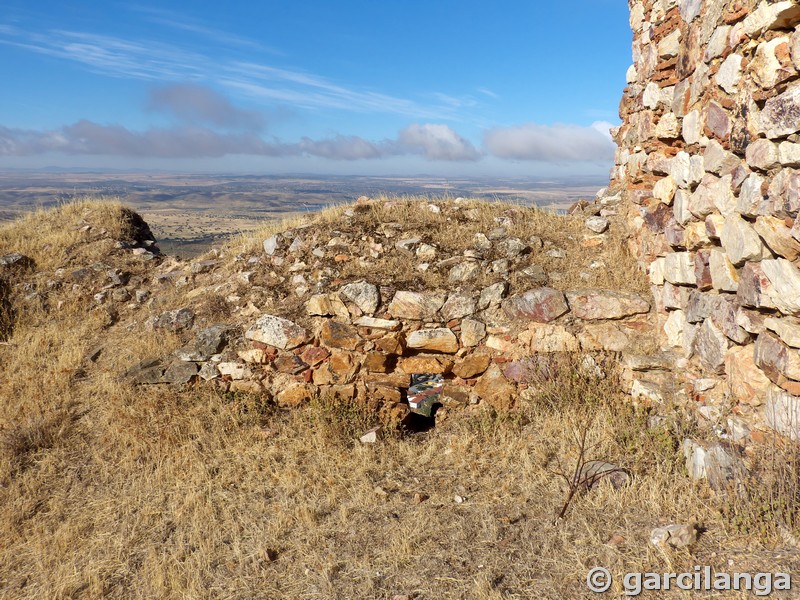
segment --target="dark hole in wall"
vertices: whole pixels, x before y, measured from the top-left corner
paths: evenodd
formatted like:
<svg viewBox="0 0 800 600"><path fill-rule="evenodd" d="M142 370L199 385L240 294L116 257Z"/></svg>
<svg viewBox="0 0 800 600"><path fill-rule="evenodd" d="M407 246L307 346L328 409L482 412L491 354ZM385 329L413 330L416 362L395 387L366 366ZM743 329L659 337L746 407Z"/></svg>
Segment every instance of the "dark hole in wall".
<svg viewBox="0 0 800 600"><path fill-rule="evenodd" d="M442 406L441 399L445 379L442 374L414 374L411 378L411 386L406 392L406 399L412 411L406 421L406 428L413 432L423 432L432 429L435 425L437 411Z"/></svg>
<svg viewBox="0 0 800 600"><path fill-rule="evenodd" d="M442 403L435 403L432 408L430 417L417 413L411 412L403 425L409 433L422 433L432 430L436 425L436 412L442 407Z"/></svg>

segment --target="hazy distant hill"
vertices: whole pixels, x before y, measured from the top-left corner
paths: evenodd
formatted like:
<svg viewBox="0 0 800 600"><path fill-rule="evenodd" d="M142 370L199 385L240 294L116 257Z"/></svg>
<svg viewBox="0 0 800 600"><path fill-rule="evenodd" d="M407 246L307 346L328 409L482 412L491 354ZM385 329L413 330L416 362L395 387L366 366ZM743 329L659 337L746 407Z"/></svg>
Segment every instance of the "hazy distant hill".
<svg viewBox="0 0 800 600"><path fill-rule="evenodd" d="M252 230L263 220L316 210L351 201L361 196L403 196L468 197L481 199L510 201L561 210L579 198L592 198L604 182L601 178L579 177L566 179L516 178L370 177L363 176L179 174L161 172L97 170L93 172L53 168L44 171L10 170L0 172L0 220L9 220L36 207L49 207L77 197L116 197L141 212L150 224L166 252L194 255L207 249L212 242L233 234Z"/></svg>

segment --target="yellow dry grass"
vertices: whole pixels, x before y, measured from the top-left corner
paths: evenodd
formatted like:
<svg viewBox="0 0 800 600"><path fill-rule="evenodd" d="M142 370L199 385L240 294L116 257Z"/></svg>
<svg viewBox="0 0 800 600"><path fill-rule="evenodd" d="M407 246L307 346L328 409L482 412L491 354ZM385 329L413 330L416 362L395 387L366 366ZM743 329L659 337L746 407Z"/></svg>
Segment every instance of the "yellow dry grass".
<svg viewBox="0 0 800 600"><path fill-rule="evenodd" d="M684 476L677 451L684 427L678 418L655 430L647 427L647 413L624 402L615 384L613 364L603 363L608 376L600 381L581 374L576 362L564 359L554 378L528 390L517 413L501 416L478 408L451 415L428 433L387 438L375 446L363 446L346 433L359 416L316 405L283 412L259 396L217 393L211 388L133 387L119 376L127 365L179 345L178 337L128 331L126 327L143 313L111 327L102 310L91 310L62 289L45 303L21 306L25 312L8 345L0 345L0 594L4 598L388 598L400 593L416 599L578 598L588 596L584 578L591 567L604 565L617 577L616 596L622 572L690 569L697 563L728 570L726 548L775 540L739 532L719 514L724 500ZM573 432L589 427L590 458L605 458L632 471L633 485L617 491L604 484L573 501L563 522L553 523L565 497L565 487L554 471L570 469L578 459ZM696 522L708 529L692 551L658 552L647 540L652 527L673 522ZM31 240L15 247L45 264L44 243ZM86 357L97 344L105 348L95 363ZM74 217L85 208L62 208ZM40 229L31 219L27 231Z"/></svg>
<svg viewBox="0 0 800 600"><path fill-rule="evenodd" d="M603 486L576 500L563 523L552 523L566 492L552 472L559 456L568 468L577 458L568 431L584 421L589 405L555 410L531 397L522 416L505 419L481 413L421 436L388 440L375 447L362 447L340 435L335 415L319 415L313 407L286 414L259 404L257 398L219 396L198 389L190 393L127 388L100 372L87 381L58 389L63 400L54 403L56 389L38 388L52 403L40 405L22 421L28 431L42 431L45 437L24 447L15 471L2 475L0 530L5 545L0 555L0 583L10 597L101 597L380 598L403 592L421 598L570 597L582 594L584 571L598 563L616 572L660 567L663 559L646 543L651 526L667 521L698 520L712 527L711 546L721 524L698 490L674 472L674 448L649 435L629 408L593 398L595 452L619 462L637 474L633 487L619 492ZM22 427L4 411L5 432ZM626 540L615 548L606 544L615 533ZM672 560L686 564L690 557L678 554Z"/></svg>
<svg viewBox="0 0 800 600"><path fill-rule="evenodd" d="M63 204L53 209L41 209L28 213L16 220L0 226L0 255L12 252L19 252L33 259L41 270L47 270L62 265L67 260L100 260L109 252L110 246L87 243L100 239L115 240L126 239L131 233L131 211L116 200L107 198L91 199L86 198ZM93 252L92 256L82 255L89 247Z"/></svg>
<svg viewBox="0 0 800 600"><path fill-rule="evenodd" d="M563 290L590 288L625 290L648 293L647 281L634 259L628 252L623 230L619 226L611 228L600 245L590 246L592 234L585 228L583 217L561 215L549 210L497 201L465 200L456 205L447 200L448 205L460 208L455 214L448 210L434 212L429 209L430 200L416 197L379 197L363 204L334 206L315 214L270 222L260 229L240 236L227 246L231 255L260 254L262 241L271 235L291 229L312 226L319 239L326 241L344 230L354 242L369 240L381 226L396 223L404 228L390 243L412 235L437 248L439 258L460 254L474 246L476 233L486 234L499 227L498 219L509 219L505 227L509 237L517 237L527 244L532 236L538 237L548 245L543 249L535 248L524 262L542 267L551 277L550 286ZM432 267L423 273L416 269L418 262L411 253L401 253L386 247L383 256L373 260L351 260L341 265L341 278L353 280L363 278L378 282L387 281L398 287L415 285L429 288L448 288L447 271ZM501 275L483 272L473 284L478 288L501 280ZM512 293L532 286L524 277L514 274L510 281ZM564 249L566 256L561 258L548 255L547 249Z"/></svg>

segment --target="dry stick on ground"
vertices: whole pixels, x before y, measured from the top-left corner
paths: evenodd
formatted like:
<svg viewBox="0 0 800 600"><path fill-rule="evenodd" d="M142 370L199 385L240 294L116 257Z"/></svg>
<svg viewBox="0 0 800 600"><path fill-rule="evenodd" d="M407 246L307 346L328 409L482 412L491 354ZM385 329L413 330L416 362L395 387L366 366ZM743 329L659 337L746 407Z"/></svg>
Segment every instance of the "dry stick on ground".
<svg viewBox="0 0 800 600"><path fill-rule="evenodd" d="M566 481L568 488L567 496L560 512L556 518L555 523L560 522L565 516L572 501L578 492L586 487L590 487L593 482L598 478L598 474L589 469L584 468L589 462L586 457L588 449L587 444L587 438L592 426L592 420L580 426L580 432L573 430L573 436L578 449L578 458L571 476L567 475L559 463L559 470L552 472Z"/></svg>

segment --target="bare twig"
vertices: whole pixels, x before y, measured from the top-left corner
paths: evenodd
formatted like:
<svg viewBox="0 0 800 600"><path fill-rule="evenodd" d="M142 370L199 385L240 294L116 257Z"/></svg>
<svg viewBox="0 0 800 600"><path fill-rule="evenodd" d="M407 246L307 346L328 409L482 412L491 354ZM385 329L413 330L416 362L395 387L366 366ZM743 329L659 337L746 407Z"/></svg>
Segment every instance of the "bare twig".
<svg viewBox="0 0 800 600"><path fill-rule="evenodd" d="M588 436L592 426L592 419L572 431L573 439L578 451L578 456L573 470L569 473L562 466L559 459L559 469L551 472L555 475L561 477L567 484L567 495L555 522L561 521L565 517L571 503L580 492L590 489L602 478L610 477L613 486L618 487L627 483L629 475L626 469L614 466L603 459L596 458L591 460L587 458L590 450L594 446L587 443ZM621 477L615 475L617 474L625 474Z"/></svg>
<svg viewBox="0 0 800 600"><path fill-rule="evenodd" d="M586 442L591 425L590 423L583 426L579 434L573 430L573 434L578 448L578 456L572 476L568 477L563 471L556 473L567 481L568 489L567 496L561 510L556 519L556 523L564 518L573 499L585 482L581 476L586 462L586 453L587 449Z"/></svg>

